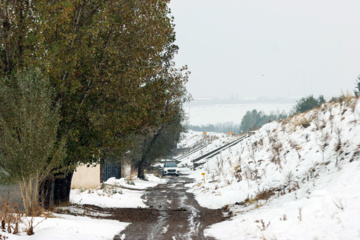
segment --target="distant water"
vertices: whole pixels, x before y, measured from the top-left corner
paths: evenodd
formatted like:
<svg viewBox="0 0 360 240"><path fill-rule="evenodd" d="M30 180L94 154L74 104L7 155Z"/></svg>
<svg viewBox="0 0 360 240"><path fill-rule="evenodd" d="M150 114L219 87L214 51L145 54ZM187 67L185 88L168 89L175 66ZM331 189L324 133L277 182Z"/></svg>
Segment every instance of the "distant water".
<svg viewBox="0 0 360 240"><path fill-rule="evenodd" d="M188 117L188 123L191 125L202 125L222 123L227 123L231 122L235 124L240 124L243 117L247 111L252 111L254 108L258 111L263 111L267 114L270 114L272 112L280 112L284 111L288 114L295 105L296 103L295 101L292 103L230 103L210 104L192 103L184 105L184 109Z"/></svg>

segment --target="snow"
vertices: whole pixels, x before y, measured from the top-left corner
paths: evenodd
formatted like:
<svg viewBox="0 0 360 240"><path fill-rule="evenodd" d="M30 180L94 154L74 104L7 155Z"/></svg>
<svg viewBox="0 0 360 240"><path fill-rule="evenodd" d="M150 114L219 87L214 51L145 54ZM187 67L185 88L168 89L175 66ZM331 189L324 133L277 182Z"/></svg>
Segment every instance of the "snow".
<svg viewBox="0 0 360 240"><path fill-rule="evenodd" d="M45 220L42 218L35 218L35 224L40 221L42 221L34 230L35 234L31 236L27 236L23 231L20 235L6 234L8 233L1 233L2 235L7 236L12 240L24 239L49 240L47 239L58 240L68 239L77 240L92 240L113 239L113 237L127 227L131 223L124 223L113 220L96 219L85 217L78 217L67 215L55 215L55 218L49 218Z"/></svg>
<svg viewBox="0 0 360 240"><path fill-rule="evenodd" d="M262 207L251 211L239 214L230 221L226 221L215 225L205 231L206 236L214 236L219 239L305 239L360 239L360 210L359 206L360 198L359 194L360 190L360 162L352 162L338 172L323 177L317 180L309 193L305 189L299 190L291 194L287 194L271 201ZM259 230L259 225L261 229L261 219L266 224L270 223L269 227L263 231ZM241 208L233 208L233 211L241 211ZM301 208L301 222L299 211ZM284 215L287 217L284 222ZM227 232L222 230L227 228Z"/></svg>
<svg viewBox="0 0 360 240"><path fill-rule="evenodd" d="M329 103L319 108L283 121L269 123L238 144L205 161L204 165L194 171L188 171L190 177L195 179L194 183L187 185L195 195L198 202L204 207L216 209L226 206L231 217L228 221L215 224L206 229L205 234L220 239L360 239L360 148L360 104L358 99L351 98L341 103ZM200 156L199 151L180 160L185 165L192 166L192 160ZM222 138L208 144L207 149L214 149ZM189 137L195 139L196 132L189 132ZM204 184L202 172L207 177ZM197 133L200 138L201 133Z"/></svg>
<svg viewBox="0 0 360 240"><path fill-rule="evenodd" d="M40 222L34 230L35 235L28 237L24 231L20 231L20 235L15 235L2 232L0 234L14 240L23 239L33 239L40 240L57 239L61 240L65 239L78 240L96 240L113 239L115 235L124 230L130 223L122 222L111 220L100 219L78 216L73 216L65 214L53 214L52 218L39 217L35 218L34 226ZM101 187L97 189L72 189L70 195L70 202L76 204L89 204L102 207L117 208L129 208L146 207L141 197L145 189L156 186L157 184L166 182L166 180L157 177L151 174L146 174L147 181L136 179L129 181L122 179L111 178ZM85 211L80 207L71 206L59 208L65 209L72 213L81 215ZM95 212L90 214L95 217L100 216L107 216L107 214L102 214ZM26 229L25 223L21 223L20 229Z"/></svg>
<svg viewBox="0 0 360 240"><path fill-rule="evenodd" d="M167 180L159 178L151 174L146 175L147 181L137 179L130 181L123 178L119 179L111 178L107 180L101 188L97 189L75 189L71 190L70 197L70 202L76 204L88 204L95 205L101 207L105 207L112 208L110 207L121 208L130 208L147 207L141 197L145 192L138 190L143 190L148 188L153 187L160 183L165 183Z"/></svg>
<svg viewBox="0 0 360 240"><path fill-rule="evenodd" d="M80 189L71 190L70 197L70 202L74 204L89 204L101 207L108 208L112 207L121 208L131 208L144 207L146 206L141 199L142 194L143 196L143 191L134 191L123 189L121 191L112 193L107 191L101 190L87 190L83 191Z"/></svg>
<svg viewBox="0 0 360 240"><path fill-rule="evenodd" d="M183 134L182 139L178 144L178 148L188 148L195 145L196 147L203 146L200 150L195 152L182 160L181 161L181 165L188 166L192 166L192 160L220 147L237 139L237 136L228 135L224 133L207 132L205 136L203 133L196 132L191 130L187 130L186 134ZM185 152L181 155L186 155L189 152ZM182 156L175 156L175 159Z"/></svg>

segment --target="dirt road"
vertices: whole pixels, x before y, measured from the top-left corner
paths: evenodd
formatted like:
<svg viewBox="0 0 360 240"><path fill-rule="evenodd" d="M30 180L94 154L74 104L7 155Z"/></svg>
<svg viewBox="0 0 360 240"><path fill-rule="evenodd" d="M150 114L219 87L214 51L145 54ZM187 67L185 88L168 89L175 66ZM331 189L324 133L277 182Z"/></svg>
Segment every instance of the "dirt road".
<svg viewBox="0 0 360 240"><path fill-rule="evenodd" d="M205 228L212 224L225 220L221 210L213 210L200 207L195 199L193 194L186 192L185 184L193 181L184 175L180 175L180 177L168 177L168 183L159 185L157 187L146 190L142 197L147 205L147 208L104 208L92 205L71 205L81 211L72 212L63 208L57 208L56 212L60 213L87 216L105 219L117 220L121 222L127 222L131 223L126 229L114 237L115 240L191 240L213 239L214 238L205 237L203 233Z"/></svg>
<svg viewBox="0 0 360 240"><path fill-rule="evenodd" d="M121 239L130 240L158 240L167 239L171 240L194 239L213 239L204 237L203 232L206 227L217 222L224 220L221 210L211 210L200 207L195 199L193 194L186 192L187 188L185 186L190 180L183 176L178 177L168 177L170 182L158 186L146 192L143 198L148 206L148 209L127 209L125 213L123 209L118 209L118 214L113 213L113 217L121 221L133 222L124 231L115 236L115 240Z"/></svg>

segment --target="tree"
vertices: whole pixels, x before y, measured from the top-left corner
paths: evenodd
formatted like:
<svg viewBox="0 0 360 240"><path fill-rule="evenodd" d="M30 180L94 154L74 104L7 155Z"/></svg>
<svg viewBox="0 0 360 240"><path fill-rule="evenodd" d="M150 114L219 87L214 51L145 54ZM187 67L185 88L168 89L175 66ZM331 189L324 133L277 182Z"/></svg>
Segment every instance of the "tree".
<svg viewBox="0 0 360 240"><path fill-rule="evenodd" d="M185 131L185 128L182 123L184 118L184 113L180 111L177 115L173 116L173 120L166 124L160 135L155 142L149 153L149 158L150 162L154 161L156 159L162 158L166 158L171 155L173 154L174 149L178 148L177 147L177 143L179 142L181 133Z"/></svg>
<svg viewBox="0 0 360 240"><path fill-rule="evenodd" d="M318 106L320 106L324 103L326 103L326 101L323 95L320 95L318 99Z"/></svg>
<svg viewBox="0 0 360 240"><path fill-rule="evenodd" d="M185 130L184 126L182 124L185 117L182 107L183 102L188 100L185 89L177 89L174 91L181 91L181 94L177 94L178 99L171 102L167 102L164 106L164 111L159 111L159 119L163 119L160 126L153 126L147 130L145 134L137 133L127 137L128 141L132 143L127 152L123 154L122 159L125 159L133 164L138 170L138 177L144 180L145 176L144 171L146 167L150 165L150 163L159 158L167 156L171 154L180 138L180 133Z"/></svg>
<svg viewBox="0 0 360 240"><path fill-rule="evenodd" d="M165 158L172 154L174 149L177 147L178 140L179 141L181 132L186 131L183 122L185 116L180 105L179 110L176 115L172 116L172 119L166 123L163 124L160 128L150 131L146 134L134 134L128 137L129 141L132 143L127 152L122 155L118 161L122 160L130 163L137 168L138 172L138 178L145 179L144 169L157 159L161 158ZM113 154L108 157L110 159L116 159L114 152L110 152Z"/></svg>
<svg viewBox="0 0 360 240"><path fill-rule="evenodd" d="M357 79L355 90L354 93L355 91L355 96L359 96L360 94L360 74Z"/></svg>
<svg viewBox="0 0 360 240"><path fill-rule="evenodd" d="M259 112L255 109L251 111L247 111L243 118L241 122L240 129L241 132L246 132L249 130L257 128L261 126L264 119L264 112L260 111Z"/></svg>
<svg viewBox="0 0 360 240"><path fill-rule="evenodd" d="M300 99L294 107L292 111L292 115L296 114L297 113L302 113L317 107L321 106L322 103L326 102L323 96L321 94L318 99L314 98L311 94L310 96L306 97Z"/></svg>
<svg viewBox="0 0 360 240"><path fill-rule="evenodd" d="M171 154L174 149L175 149L180 138L180 133L184 131L184 127L182 123L184 116L183 112L179 111L177 114L172 117L172 120L165 124L156 132L148 134L144 139L142 145L141 157L136 164L138 168L138 177L144 180L145 176L144 171L145 167L149 165L155 160L161 157L165 157Z"/></svg>
<svg viewBox="0 0 360 240"><path fill-rule="evenodd" d="M214 132L225 133L229 132L238 133L240 129L240 124L235 124L232 122L226 122L224 123L218 123L214 125L212 124L203 125L199 126L195 125L187 125L187 128L194 131L209 132Z"/></svg>
<svg viewBox="0 0 360 240"><path fill-rule="evenodd" d="M271 121L283 119L287 117L287 114L284 112L278 112L280 111L276 112L278 113L272 112L268 115L261 111L259 111L259 112L255 109L251 111L247 111L247 112L244 116L241 122L240 129L240 131L244 133L250 130L253 130L262 126L267 123L271 122Z"/></svg>
<svg viewBox="0 0 360 240"><path fill-rule="evenodd" d="M167 111L166 116L160 114L168 101L178 105L177 95L173 95L174 89L184 87L187 77L181 73L187 69L175 69L170 61L178 49L174 43L175 39L174 26L166 0L105 0L65 0L61 1L49 0L28 0L22 1L2 0L0 33L2 42L0 49L0 75L10 76L20 68L25 67L30 68L39 67L50 80L56 92L56 101L61 103L60 113L61 119L58 131L59 140L66 138L67 157L64 161L65 165L74 166L79 161L84 163L95 161L107 151L125 152L129 143L126 136L134 133L145 134L153 129L159 129L177 111ZM70 168L67 178L55 182L56 194L55 198L64 201L68 200L72 172Z"/></svg>
<svg viewBox="0 0 360 240"><path fill-rule="evenodd" d="M60 167L63 159L65 159L64 140L57 142L57 132L59 125L60 118L59 113L59 105L54 103L53 98L54 90L50 87L48 79L44 78L39 70L19 73L11 78L4 77L0 79L0 134L1 138L0 145L0 180L10 183L17 183L20 187L22 197L25 210L29 215L33 213L34 207L38 200L38 184L52 174L54 169Z"/></svg>

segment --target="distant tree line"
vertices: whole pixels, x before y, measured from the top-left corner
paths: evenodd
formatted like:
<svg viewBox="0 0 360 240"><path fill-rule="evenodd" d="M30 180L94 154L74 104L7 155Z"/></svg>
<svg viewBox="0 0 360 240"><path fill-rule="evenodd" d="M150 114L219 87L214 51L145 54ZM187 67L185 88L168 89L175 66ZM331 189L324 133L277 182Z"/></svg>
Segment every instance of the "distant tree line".
<svg viewBox="0 0 360 240"><path fill-rule="evenodd" d="M299 113L305 112L321 105L326 102L324 97L322 95L315 99L311 94L310 96L299 99L296 104L291 111L289 115L285 112L281 112L275 113L273 112L268 115L262 111L258 111L255 109L251 111L247 111L247 112L242 119L240 126L240 132L243 133L259 128L265 124L276 120L280 120Z"/></svg>
<svg viewBox="0 0 360 240"><path fill-rule="evenodd" d="M243 133L259 128L265 124L275 120L278 120L283 119L288 117L288 115L283 111L284 112L279 112L277 113L273 112L268 115L266 114L262 111L258 111L255 109L251 111L247 111L243 118L242 119L240 126L240 132Z"/></svg>
<svg viewBox="0 0 360 240"><path fill-rule="evenodd" d="M195 131L215 132L225 133L228 132L233 132L234 134L238 134L240 125L239 124L235 124L232 122L227 122L225 123L210 124L204 125L188 125L187 128L188 129Z"/></svg>
<svg viewBox="0 0 360 240"><path fill-rule="evenodd" d="M256 129L269 122L286 118L289 116L285 113L280 113L276 114L272 113L269 115L264 114L264 112L255 110L248 111L242 119L240 126L240 133L248 132L250 130ZM296 105L294 106L289 115L290 117L299 113L303 113L310 110L321 106L326 101L323 95L320 95L317 99L313 95L309 95L311 96L304 97L297 101ZM360 76L357 77L354 93L355 97L360 95ZM343 94L338 97L332 97L328 102L338 102L347 97Z"/></svg>

